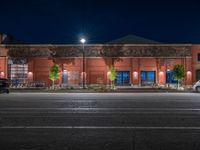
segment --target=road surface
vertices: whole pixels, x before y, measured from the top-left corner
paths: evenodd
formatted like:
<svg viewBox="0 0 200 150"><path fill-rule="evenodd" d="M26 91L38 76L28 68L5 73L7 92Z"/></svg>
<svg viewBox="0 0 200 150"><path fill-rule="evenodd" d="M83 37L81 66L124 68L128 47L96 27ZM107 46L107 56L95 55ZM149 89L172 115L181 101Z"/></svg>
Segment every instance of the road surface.
<svg viewBox="0 0 200 150"><path fill-rule="evenodd" d="M196 93L70 93L66 94L46 93L12 93L8 95L4 94L0 94L0 150L113 150L189 150L200 150L200 94Z"/></svg>

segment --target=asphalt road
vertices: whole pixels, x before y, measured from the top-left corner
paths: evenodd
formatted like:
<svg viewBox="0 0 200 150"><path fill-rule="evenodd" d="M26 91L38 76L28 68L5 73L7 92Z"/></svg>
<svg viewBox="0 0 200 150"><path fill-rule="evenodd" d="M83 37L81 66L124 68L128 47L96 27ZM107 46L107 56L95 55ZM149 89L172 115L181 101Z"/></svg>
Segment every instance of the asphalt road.
<svg viewBox="0 0 200 150"><path fill-rule="evenodd" d="M103 94L87 93L56 94L22 93L12 93L8 95L4 94L0 94L0 150L180 150L200 150L200 94L196 93L122 93Z"/></svg>

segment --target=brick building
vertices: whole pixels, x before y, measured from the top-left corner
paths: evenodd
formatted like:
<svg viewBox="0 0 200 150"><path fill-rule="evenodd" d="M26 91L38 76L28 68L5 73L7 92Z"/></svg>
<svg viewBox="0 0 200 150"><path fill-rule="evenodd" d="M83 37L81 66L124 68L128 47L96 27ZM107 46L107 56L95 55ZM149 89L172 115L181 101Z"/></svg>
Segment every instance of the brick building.
<svg viewBox="0 0 200 150"><path fill-rule="evenodd" d="M85 59L83 59L82 45L62 45L40 44L42 45L34 44L0 44L0 76L11 80L14 84L32 82L41 82L48 86L52 83L49 79L49 69L55 62L59 67L60 72L59 75L59 79L55 82L60 85L82 85L82 76L85 75L87 85L106 84L110 82L108 78L109 72L109 66L113 64L117 70L117 77L115 84L120 86L125 85L139 85L139 86L156 84L163 85L177 83L173 79L173 68L175 64L182 64L186 71L186 75L183 81L183 85L191 85L200 79L200 45L192 44L164 44L149 40L139 39L131 41L123 38L124 39L113 41L107 44L86 44L84 48L85 55ZM85 73L83 73L83 60L84 60L85 69Z"/></svg>

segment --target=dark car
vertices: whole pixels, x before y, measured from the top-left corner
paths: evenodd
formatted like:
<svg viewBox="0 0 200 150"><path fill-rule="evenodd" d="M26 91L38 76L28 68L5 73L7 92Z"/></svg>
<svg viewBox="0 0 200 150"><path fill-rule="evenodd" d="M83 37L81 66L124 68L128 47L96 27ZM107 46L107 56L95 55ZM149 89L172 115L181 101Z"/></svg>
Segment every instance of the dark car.
<svg viewBox="0 0 200 150"><path fill-rule="evenodd" d="M9 93L9 84L8 79L0 78L0 93Z"/></svg>

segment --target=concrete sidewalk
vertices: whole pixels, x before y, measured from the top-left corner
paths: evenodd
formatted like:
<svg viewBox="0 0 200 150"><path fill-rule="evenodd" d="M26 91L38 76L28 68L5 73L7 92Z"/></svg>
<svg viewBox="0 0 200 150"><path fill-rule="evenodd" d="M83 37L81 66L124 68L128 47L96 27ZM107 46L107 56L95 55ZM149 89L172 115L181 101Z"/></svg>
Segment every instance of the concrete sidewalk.
<svg viewBox="0 0 200 150"><path fill-rule="evenodd" d="M29 92L33 93L37 92L42 93L169 93L191 93L194 91L190 90L182 90L172 89L150 88L118 88L115 90L103 89L105 90L100 89L96 90L98 89L59 89L55 90L39 89L28 89L22 88L24 89L10 89L10 92L13 93L24 93Z"/></svg>

